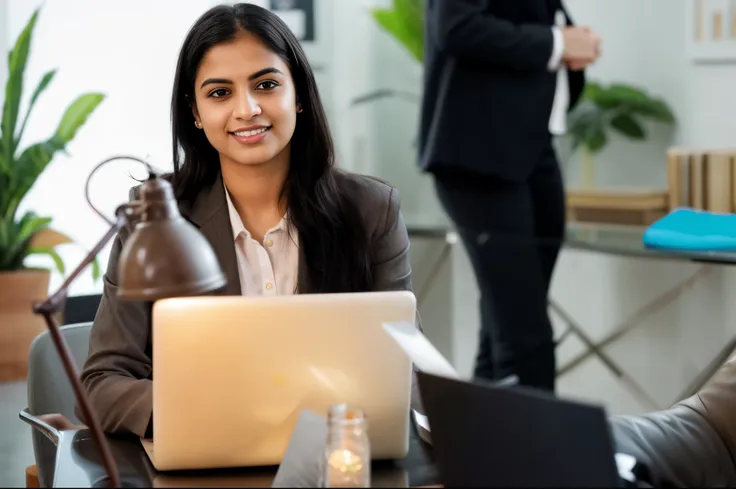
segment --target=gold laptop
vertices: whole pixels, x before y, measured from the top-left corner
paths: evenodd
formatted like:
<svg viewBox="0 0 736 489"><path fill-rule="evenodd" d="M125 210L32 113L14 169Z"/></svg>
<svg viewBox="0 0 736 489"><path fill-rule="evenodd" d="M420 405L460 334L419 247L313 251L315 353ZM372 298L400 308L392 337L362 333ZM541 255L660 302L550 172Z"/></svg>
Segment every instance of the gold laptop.
<svg viewBox="0 0 736 489"><path fill-rule="evenodd" d="M141 440L156 470L169 470L278 465L281 461L300 413L304 409L326 414L331 405L346 402L362 408L367 417L373 459L403 458L408 452L410 418L411 362L405 353L381 327L385 322L415 322L416 302L414 295L406 291L344 294L313 294L267 297L206 297L166 299L154 303L152 318L153 364L153 441Z"/></svg>

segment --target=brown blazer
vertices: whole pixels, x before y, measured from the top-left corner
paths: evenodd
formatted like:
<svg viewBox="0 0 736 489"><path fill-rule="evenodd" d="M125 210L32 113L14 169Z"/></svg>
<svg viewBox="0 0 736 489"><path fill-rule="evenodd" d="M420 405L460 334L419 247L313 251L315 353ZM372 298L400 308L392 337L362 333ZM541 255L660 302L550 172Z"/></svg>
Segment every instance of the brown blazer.
<svg viewBox="0 0 736 489"><path fill-rule="evenodd" d="M612 430L619 451L633 456L650 470L653 477L652 484L656 487L668 484L672 487L736 487L736 354L729 359L697 393L667 409L642 415L624 415L611 417Z"/></svg>
<svg viewBox="0 0 736 489"><path fill-rule="evenodd" d="M152 348L150 332L151 303L119 301L116 297L118 258L127 235L124 231L114 240L104 280L103 297L92 328L88 355L81 376L88 393L92 407L98 415L103 428L107 433L133 433L141 437L147 433L152 417ZM373 267L374 291L411 290L411 269L408 255L409 238L400 210L400 203L397 190L385 182L369 177L346 173L339 173L340 185L349 188L348 195L354 196L371 239L370 252ZM219 176L213 186L202 190L195 202L190 205L180 204L180 211L184 217L191 221L210 242L229 281L220 294L240 296L241 290L231 226L222 180ZM412 406L422 413L415 381L412 390ZM84 421L78 408L77 416Z"/></svg>

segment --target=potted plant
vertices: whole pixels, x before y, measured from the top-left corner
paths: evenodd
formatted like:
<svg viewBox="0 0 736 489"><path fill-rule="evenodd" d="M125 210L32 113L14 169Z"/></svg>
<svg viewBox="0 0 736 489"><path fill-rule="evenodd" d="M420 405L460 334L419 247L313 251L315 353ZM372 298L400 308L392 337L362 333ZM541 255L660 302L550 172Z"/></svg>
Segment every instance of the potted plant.
<svg viewBox="0 0 736 489"><path fill-rule="evenodd" d="M607 86L592 81L587 83L578 103L568 114L568 135L573 151L580 150L583 188L595 186L594 167L594 156L604 149L609 139L608 134L610 130L633 140L645 140L647 134L642 122L648 120L669 125L675 124L675 118L669 105L662 99L651 95L645 90L634 86L618 83Z"/></svg>
<svg viewBox="0 0 736 489"><path fill-rule="evenodd" d="M398 41L419 64L423 63L424 51L424 0L394 0L391 8L376 8L369 10L375 22L384 30ZM357 105L388 97L399 97L416 103L420 102L420 96L413 93L391 89L380 89L352 100L353 105Z"/></svg>
<svg viewBox="0 0 736 489"><path fill-rule="evenodd" d="M50 270L28 267L25 263L27 257L40 254L49 256L60 273L64 274L64 263L54 248L58 245L71 242L69 238L50 229L51 219L29 211L19 215L19 206L38 178L59 151L63 151L89 116L104 99L103 94L91 93L81 95L68 106L54 134L48 139L34 143L22 150L19 146L35 102L53 80L56 70L45 73L31 95L22 120L20 114L25 69L30 49L32 35L39 13L37 9L19 36L8 56L8 75L0 125L0 382L25 378L27 370L27 355L32 340L45 329L44 320L32 312L32 304L48 296ZM99 269L95 261L91 270L95 277L99 277Z"/></svg>

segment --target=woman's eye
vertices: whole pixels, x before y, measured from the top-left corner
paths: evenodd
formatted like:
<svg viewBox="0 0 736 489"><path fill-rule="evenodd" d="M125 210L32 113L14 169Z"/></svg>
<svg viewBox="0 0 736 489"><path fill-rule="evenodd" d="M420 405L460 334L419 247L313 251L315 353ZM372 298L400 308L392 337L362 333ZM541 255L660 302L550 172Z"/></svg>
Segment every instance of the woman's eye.
<svg viewBox="0 0 736 489"><path fill-rule="evenodd" d="M225 96L228 94L228 90L224 89L216 89L210 93L210 97L216 98L220 98Z"/></svg>
<svg viewBox="0 0 736 489"><path fill-rule="evenodd" d="M277 83L273 81L268 80L262 82L258 84L257 88L259 88L265 90L270 90L275 88L279 86L278 85Z"/></svg>

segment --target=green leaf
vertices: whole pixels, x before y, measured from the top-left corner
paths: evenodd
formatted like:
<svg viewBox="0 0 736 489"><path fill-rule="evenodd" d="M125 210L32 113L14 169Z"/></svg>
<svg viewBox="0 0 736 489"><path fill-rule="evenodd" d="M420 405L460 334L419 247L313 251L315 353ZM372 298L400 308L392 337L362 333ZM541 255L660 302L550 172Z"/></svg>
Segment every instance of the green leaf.
<svg viewBox="0 0 736 489"><path fill-rule="evenodd" d="M21 263L27 252L31 239L35 234L49 226L52 218L45 218L39 217L33 212L30 211L25 213L19 222L11 226L10 231L10 240L3 249L7 255L14 263Z"/></svg>
<svg viewBox="0 0 736 489"><path fill-rule="evenodd" d="M646 133L643 127L630 115L626 113L620 113L613 117L610 122L612 128L616 129L621 134L635 140L641 140L646 137Z"/></svg>
<svg viewBox="0 0 736 489"><path fill-rule="evenodd" d="M33 236L35 234L48 227L52 220L51 218L38 216L29 210L18 223L18 239L22 241L30 240Z"/></svg>
<svg viewBox="0 0 736 489"><path fill-rule="evenodd" d="M603 90L600 84L596 82L590 82L586 83L584 87L583 92L580 99L581 101L586 100L591 100L595 102L599 97Z"/></svg>
<svg viewBox="0 0 736 489"><path fill-rule="evenodd" d="M604 131L600 130L595 130L587 133L584 143L585 147L592 153L596 153L602 150L605 146L607 142L607 137Z"/></svg>
<svg viewBox="0 0 736 489"><path fill-rule="evenodd" d="M99 262L97 258L98 257L94 257L90 264L93 281L97 281L101 276L101 270ZM58 231L54 231L57 235L65 241L69 243L73 243L74 241L72 238L65 234ZM38 248L44 248L43 246Z"/></svg>
<svg viewBox="0 0 736 489"><path fill-rule="evenodd" d="M96 108L104 99L104 95L97 93L83 94L75 100L67 109L56 131L55 138L64 145L72 140L76 134L77 130L84 124L87 119Z"/></svg>
<svg viewBox="0 0 736 489"><path fill-rule="evenodd" d="M392 9L372 9L371 12L378 25L400 42L417 61L422 62L423 58L424 34L424 10L423 1L419 0L394 0Z"/></svg>
<svg viewBox="0 0 736 489"><path fill-rule="evenodd" d="M632 112L642 116L647 117L661 123L670 124L675 124L675 117L669 106L664 101L656 99L650 99L648 100L639 102L631 105Z"/></svg>
<svg viewBox="0 0 736 489"><path fill-rule="evenodd" d="M32 34L40 10L36 10L26 26L19 36L14 47L9 54L8 61L8 77L5 90L5 98L0 126L0 151L4 157L5 164L11 166L16 149L15 130L17 125L19 109L23 90L23 79L31 42Z"/></svg>
<svg viewBox="0 0 736 489"><path fill-rule="evenodd" d="M63 149L64 144L54 137L42 143L37 143L26 148L20 156L15 166L15 180L14 184L8 192L7 196L0 196L0 199L4 198L7 200L1 201L7 205L6 215L13 216L17 210L17 206L22 200L52 159L54 155L58 150Z"/></svg>
<svg viewBox="0 0 736 489"><path fill-rule="evenodd" d="M63 261L59 255L54 248L46 247L40 247L38 248L33 248L29 250L26 256L39 255L46 255L52 258L57 269L61 275L65 275L65 267Z"/></svg>
<svg viewBox="0 0 736 489"><path fill-rule="evenodd" d="M603 87L598 91L596 91L592 100L600 107L604 109L615 109L635 103L648 100L648 96L645 92L637 88L631 86L620 84L613 84L607 87Z"/></svg>
<svg viewBox="0 0 736 489"><path fill-rule="evenodd" d="M104 99L104 95L92 93L80 96L68 107L53 137L46 141L29 146L19 157L16 166L16 180L13 191L6 197L6 202L16 202L16 206L21 202L40 175L46 168L57 152L65 149L66 144L72 140L78 130L85 122L89 116ZM15 213L12 204L6 213Z"/></svg>
<svg viewBox="0 0 736 489"><path fill-rule="evenodd" d="M94 281L98 281L101 276L101 268L98 259L95 257L91 263L91 267L92 277Z"/></svg>
<svg viewBox="0 0 736 489"><path fill-rule="evenodd" d="M35 103L40 95L49 85L56 73L56 70L51 70L44 75L35 90L30 101L26 114L15 142L16 148L21 139Z"/></svg>
<svg viewBox="0 0 736 489"><path fill-rule="evenodd" d="M579 103L568 115L568 134L572 141L573 149L577 149L580 145L588 146L587 142L593 133L599 133L604 131L604 116L605 112L591 100L586 100Z"/></svg>
<svg viewBox="0 0 736 489"><path fill-rule="evenodd" d="M10 247L13 242L13 236L15 232L14 228L15 224L12 220L0 220L0 270L11 270L11 263L15 262L14 258L10 253Z"/></svg>
<svg viewBox="0 0 736 489"><path fill-rule="evenodd" d="M394 0L393 7L400 22L406 26L406 30L409 36L407 40L404 44L417 61L422 62L423 58L424 42L424 0Z"/></svg>

